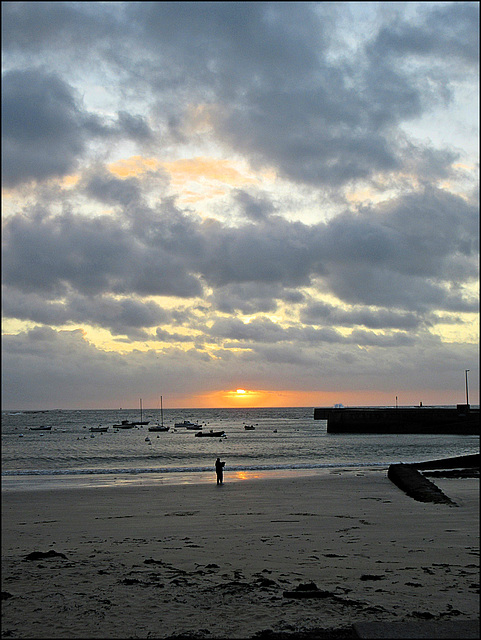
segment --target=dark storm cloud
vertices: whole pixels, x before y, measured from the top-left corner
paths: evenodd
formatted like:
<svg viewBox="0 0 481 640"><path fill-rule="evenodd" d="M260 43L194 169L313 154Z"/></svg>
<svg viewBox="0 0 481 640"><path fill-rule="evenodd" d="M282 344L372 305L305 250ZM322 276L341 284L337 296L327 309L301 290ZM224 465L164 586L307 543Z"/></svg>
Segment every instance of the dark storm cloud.
<svg viewBox="0 0 481 640"><path fill-rule="evenodd" d="M109 122L87 112L72 87L56 74L39 69L11 70L4 74L2 81L2 172L4 185L13 187L23 182L63 176L74 170L92 138L127 139L144 142L154 137L144 118L120 112L116 121Z"/></svg>
<svg viewBox="0 0 481 640"><path fill-rule="evenodd" d="M161 232L157 225L145 230L136 228L136 221L123 225L107 215L93 219L78 215L65 215L50 217L40 211L31 217L22 215L15 216L7 221L4 227L3 275L5 283L26 293L41 292L46 296L53 298L73 290L85 295L98 295L103 293L149 295L173 295L183 297L199 295L202 289L196 277L189 273L183 256L176 253L177 244L182 244L182 218L177 221L177 236L172 239L172 231L176 230L164 221ZM164 238L157 243L148 236ZM186 237L185 247L190 244Z"/></svg>
<svg viewBox="0 0 481 640"><path fill-rule="evenodd" d="M208 300L215 309L223 313L241 313L246 315L264 312L273 312L277 309L278 303L281 300L293 305L301 302L305 298L299 290L286 288L274 283L272 284L257 282L245 282L225 285L215 288Z"/></svg>
<svg viewBox="0 0 481 640"><path fill-rule="evenodd" d="M413 24L401 21L396 21L381 28L372 45L372 51L380 56L392 56L399 57L408 55L441 57L443 61L448 57L457 59L461 62L476 66L479 61L479 4L472 2L457 2L451 4L426 7L422 7L422 21Z"/></svg>
<svg viewBox="0 0 481 640"><path fill-rule="evenodd" d="M250 224L234 229L224 228L219 225L209 230L206 250L199 269L214 288L237 282L277 283L288 287L307 286L317 279L330 291L346 302L426 311L436 307L460 311L476 311L476 301L462 298L454 287L451 291L445 286L465 278L474 281L477 276L478 234L478 208L461 198L436 189L427 188L381 205L365 207L357 213L345 213L328 222L311 226L296 222L290 223L277 216L270 216L268 223Z"/></svg>
<svg viewBox="0 0 481 640"><path fill-rule="evenodd" d="M436 97L445 101L447 96L443 84L424 81L424 72L406 68L393 56L383 56L383 47L389 53L390 42L379 41L359 52L355 64L345 58L334 61L331 55L331 45L335 37L335 8L305 4L276 3L212 4L179 5L152 4L148 7L138 3L128 6L132 19L156 48L157 55L171 58L188 78L188 85L200 91L203 86L219 107L215 123L218 133L237 150L242 151L253 160L276 166L285 176L305 183L340 185L352 179L369 177L374 173L403 167L404 159L392 127L428 111ZM458 41L470 40L473 29L461 20L458 26ZM429 15L415 26L419 34L431 32ZM398 19L397 28L407 28L411 25Z"/></svg>
<svg viewBox="0 0 481 640"><path fill-rule="evenodd" d="M460 198L437 190L426 189L384 204L362 208L357 214L347 213L322 224L308 225L271 215L267 221L235 228L203 222L183 212L167 199L158 209L129 208L119 220L106 216L91 218L78 214L50 215L38 208L27 214L13 216L5 221L3 235L3 278L6 285L25 294L39 293L46 299L54 300L57 296L156 295L189 298L201 295L205 284L213 289L209 303L222 312L240 311L244 313L272 312L280 300L293 304L302 303L302 292L295 291L300 287L315 285L350 304L378 306L392 311L351 311L350 322L369 327L410 328L422 323L423 315L438 310L476 312L477 301L463 295L457 283L476 279L478 266L477 208ZM341 313L325 310L326 320L343 325L350 319ZM305 310L303 319L319 325L319 308L312 307ZM102 188L112 202L120 200L115 187L109 193L108 182ZM91 314L92 321L99 322L98 315ZM154 326L146 319L146 326Z"/></svg>
<svg viewBox="0 0 481 640"><path fill-rule="evenodd" d="M76 296L69 300L70 313L73 321L86 322L109 329L115 335L127 334L130 338L134 336L146 338L147 334L142 329L156 326L169 320L169 314L155 303L150 301L142 301L131 298L120 300L115 300L107 298L84 298Z"/></svg>
<svg viewBox="0 0 481 640"><path fill-rule="evenodd" d="M400 167L401 163L396 157L396 144L382 136L380 131L363 123L363 114L369 108L360 102L358 97L346 89L335 99L327 88L307 89L303 92L296 89L282 91L276 88L263 87L248 94L248 104L234 105L219 116L217 124L220 135L236 149L242 151L256 163L275 166L284 177L303 183L318 185L339 186L353 179L367 178L377 171L390 171ZM344 113L343 103L351 104L352 113Z"/></svg>
<svg viewBox="0 0 481 640"><path fill-rule="evenodd" d="M255 222L258 221L265 220L276 209L270 200L259 195L253 195L246 191L240 189L233 192L234 199L240 206L242 212L245 217Z"/></svg>
<svg viewBox="0 0 481 640"><path fill-rule="evenodd" d="M350 336L348 341L360 346L374 346L386 348L390 347L411 346L415 345L417 341L417 337L401 332L397 332L390 334L377 334L373 332L354 330Z"/></svg>
<svg viewBox="0 0 481 640"><path fill-rule="evenodd" d="M154 137L149 125L145 119L145 118L139 115L130 114L125 111L118 111L118 121L116 127L120 136L128 138L132 140L141 141L152 141Z"/></svg>
<svg viewBox="0 0 481 640"><path fill-rule="evenodd" d="M427 5L419 18L408 20L399 16L395 23L387 25L357 48L355 60L339 54L336 16L342 7L329 3L161 3L138 2L121 4L97 3L7 3L5 10L6 51L14 58L33 47L42 58L57 44L67 55L68 41L72 43L71 55L78 59L78 45L86 54L77 64L86 64L91 57L90 43L95 43L95 54L105 67L105 73L117 72L123 93L142 94L157 104L157 113L166 123L175 122L173 132L182 135L183 107L196 100L213 104L212 121L217 135L256 164L275 166L281 175L301 183L335 188L352 180L407 167L410 157L396 135L399 124L428 112L436 102L450 100L447 60L475 60L477 48L477 6L473 3L439 6ZM61 174L74 163L84 143L74 109L66 111L74 126L66 138L63 165L43 169L44 176ZM141 142L153 137L145 120L124 110L118 114L117 130ZM426 69L403 64L402 53L420 60L442 53L445 73L426 77ZM453 157L446 153L435 156L437 175L446 175ZM115 127L92 120L89 128L99 134L113 135ZM25 177L41 177L41 170L22 170ZM129 57L116 46L120 32ZM261 210L250 207L245 211L256 216ZM9 184L16 184L19 178L15 172Z"/></svg>
<svg viewBox="0 0 481 640"><path fill-rule="evenodd" d="M460 279L474 281L477 277L477 258L479 247L477 231L478 219L478 208L459 197L436 189L428 188L375 207L363 208L362 215L345 214L330 221L323 237L323 252L327 273L324 277L331 291L347 302L400 307L413 310L435 308L463 311L475 311L475 301L464 300L455 290L451 292L445 288L446 283L457 283Z"/></svg>
<svg viewBox="0 0 481 640"><path fill-rule="evenodd" d="M374 311L369 309L363 308L346 311L325 303L315 302L308 305L301 311L300 318L304 324L345 326L349 327L353 326L360 325L373 329L392 329L415 330L424 324L425 320L417 314L402 312L398 312L386 309L381 309Z"/></svg>
<svg viewBox="0 0 481 640"><path fill-rule="evenodd" d="M147 335L144 329L156 326L170 321L170 315L156 303L149 301L142 301L131 298L117 300L106 296L86 297L73 294L65 296L62 302L49 301L37 294L20 294L14 289L4 288L2 295L2 301L3 313L6 318L15 318L53 326L59 326L71 323L86 323L108 329L114 335L126 335L133 339L145 339Z"/></svg>
<svg viewBox="0 0 481 640"><path fill-rule="evenodd" d="M284 331L281 326L266 318L255 320L249 323L245 323L240 320L233 318L224 318L215 321L210 331L211 335L224 339L258 342L276 342L284 339Z"/></svg>
<svg viewBox="0 0 481 640"><path fill-rule="evenodd" d="M85 146L85 138L82 129L82 112L71 88L58 76L39 71L28 70L7 72L3 77L2 98L2 149L3 181L8 186L13 186L25 180L34 179L40 180L53 176L61 176L73 170Z"/></svg>
<svg viewBox="0 0 481 640"><path fill-rule="evenodd" d="M41 52L44 48L56 51L60 49L67 50L98 44L99 40L116 34L116 18L122 6L117 3L77 2L2 2L2 46L4 51L14 54L25 52L29 54Z"/></svg>
<svg viewBox="0 0 481 640"><path fill-rule="evenodd" d="M315 366L316 362L316 355L302 349L297 346L290 345L270 346L261 345L256 348L256 353L251 357L274 365L291 366Z"/></svg>
<svg viewBox="0 0 481 640"><path fill-rule="evenodd" d="M271 217L268 223L250 224L235 228L217 226L209 228L206 237L207 248L200 264L202 272L209 283L215 287L236 283L253 282L279 284L289 287L294 287L308 284L314 266L311 254L317 254L317 249L312 243L313 236L319 233L320 227L311 228L301 223L289 223L279 217Z"/></svg>
<svg viewBox="0 0 481 640"><path fill-rule="evenodd" d="M127 206L133 203L137 203L141 198L141 187L138 180L134 178L120 179L105 171L101 170L97 170L87 178L85 188L87 195L101 202L110 204Z"/></svg>
<svg viewBox="0 0 481 640"><path fill-rule="evenodd" d="M157 327L155 334L155 339L159 341L171 343L186 342L192 342L197 339L194 336L177 333L173 333Z"/></svg>
<svg viewBox="0 0 481 640"><path fill-rule="evenodd" d="M316 50L325 37L324 30L311 5L304 3L280 3L250 2L246 3L216 2L149 3L129 3L126 7L125 19L143 35L145 45L154 51L157 56L166 56L171 60L173 69L168 69L169 73L182 71L190 80L208 84L228 95L234 95L256 72L258 80L275 83L305 67L312 68L316 63Z"/></svg>
<svg viewBox="0 0 481 640"><path fill-rule="evenodd" d="M139 142L149 142L153 140L153 134L146 120L141 116L129 115L124 112L118 112L115 117L107 118L99 118L98 116L85 112L82 116L82 126L86 138L97 139L114 142L117 140L126 139Z"/></svg>
<svg viewBox="0 0 481 640"><path fill-rule="evenodd" d="M330 344L353 344L361 346L374 346L382 347L405 346L414 344L415 338L403 332L396 332L384 334L378 334L372 331L356 330L347 336L332 328L317 329L294 326L284 328L268 319L255 319L247 323L235 318L224 318L215 321L210 330L206 331L219 343L230 339L229 348L241 347L257 351L264 344L276 344L283 343L290 345L318 346L325 343Z"/></svg>

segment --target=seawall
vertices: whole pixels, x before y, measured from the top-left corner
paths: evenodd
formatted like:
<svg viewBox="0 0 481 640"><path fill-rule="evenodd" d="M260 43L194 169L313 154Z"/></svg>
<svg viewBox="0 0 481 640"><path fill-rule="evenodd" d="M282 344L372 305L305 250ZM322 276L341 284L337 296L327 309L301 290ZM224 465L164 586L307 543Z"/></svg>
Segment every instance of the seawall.
<svg viewBox="0 0 481 640"><path fill-rule="evenodd" d="M467 405L458 405L454 407L399 407L321 408L314 409L314 420L327 420L327 431L331 433L369 433L396 434L394 433L476 435L480 435L479 408L474 409Z"/></svg>

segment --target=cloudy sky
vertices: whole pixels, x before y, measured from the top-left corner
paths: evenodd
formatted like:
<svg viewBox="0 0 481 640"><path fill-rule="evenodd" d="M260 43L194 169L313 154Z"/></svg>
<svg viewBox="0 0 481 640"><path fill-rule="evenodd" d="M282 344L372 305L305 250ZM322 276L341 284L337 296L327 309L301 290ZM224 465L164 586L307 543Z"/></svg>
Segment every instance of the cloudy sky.
<svg viewBox="0 0 481 640"><path fill-rule="evenodd" d="M3 182L2 277L3 284L2 403L5 409L138 407L157 407L162 393L165 407L385 405L452 404L465 401L465 369L469 369L469 402L478 404L479 196L478 114L479 6L477 2L316 3L288 2L2 2L2 171Z"/></svg>

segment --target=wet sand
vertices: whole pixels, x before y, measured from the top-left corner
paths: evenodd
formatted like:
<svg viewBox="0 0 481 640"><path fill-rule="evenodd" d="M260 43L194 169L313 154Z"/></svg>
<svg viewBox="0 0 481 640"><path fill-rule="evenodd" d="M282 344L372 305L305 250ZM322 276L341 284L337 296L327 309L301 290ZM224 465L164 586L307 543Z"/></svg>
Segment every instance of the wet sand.
<svg viewBox="0 0 481 640"><path fill-rule="evenodd" d="M2 494L2 637L33 638L163 638L186 636L201 638L246 638L290 634L338 638L351 636L352 623L366 621L467 620L479 617L479 479L435 478L435 483L456 505L424 503L411 499L387 478L386 470L345 470L315 476L239 481L216 486L214 473L211 484L92 488L26 492L7 491ZM312 594L295 595L311 587Z"/></svg>

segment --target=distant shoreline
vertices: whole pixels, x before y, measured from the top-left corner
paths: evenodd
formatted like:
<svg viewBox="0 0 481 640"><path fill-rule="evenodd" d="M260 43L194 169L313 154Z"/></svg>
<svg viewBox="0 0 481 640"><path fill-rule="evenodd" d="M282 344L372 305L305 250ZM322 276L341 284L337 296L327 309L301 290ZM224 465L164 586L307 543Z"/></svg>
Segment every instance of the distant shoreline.
<svg viewBox="0 0 481 640"><path fill-rule="evenodd" d="M164 412L175 412L218 411L243 411L276 410L303 409L314 410L315 405L294 405L292 406L228 407L164 407ZM12 414L24 414L58 412L81 412L85 411L92 412L138 412L138 407L111 408L72 408L66 407L62 408L38 409L0 408L1 413ZM349 409L373 409L396 408L395 405L346 405L341 408ZM456 404L444 404L440 405L425 405L425 408L431 407L446 408L453 408L457 406ZM146 406L143 413L153 412L157 414L160 408L156 407L150 408ZM400 409L417 408L417 405L398 405ZM481 405L470 403L471 408L479 410Z"/></svg>

